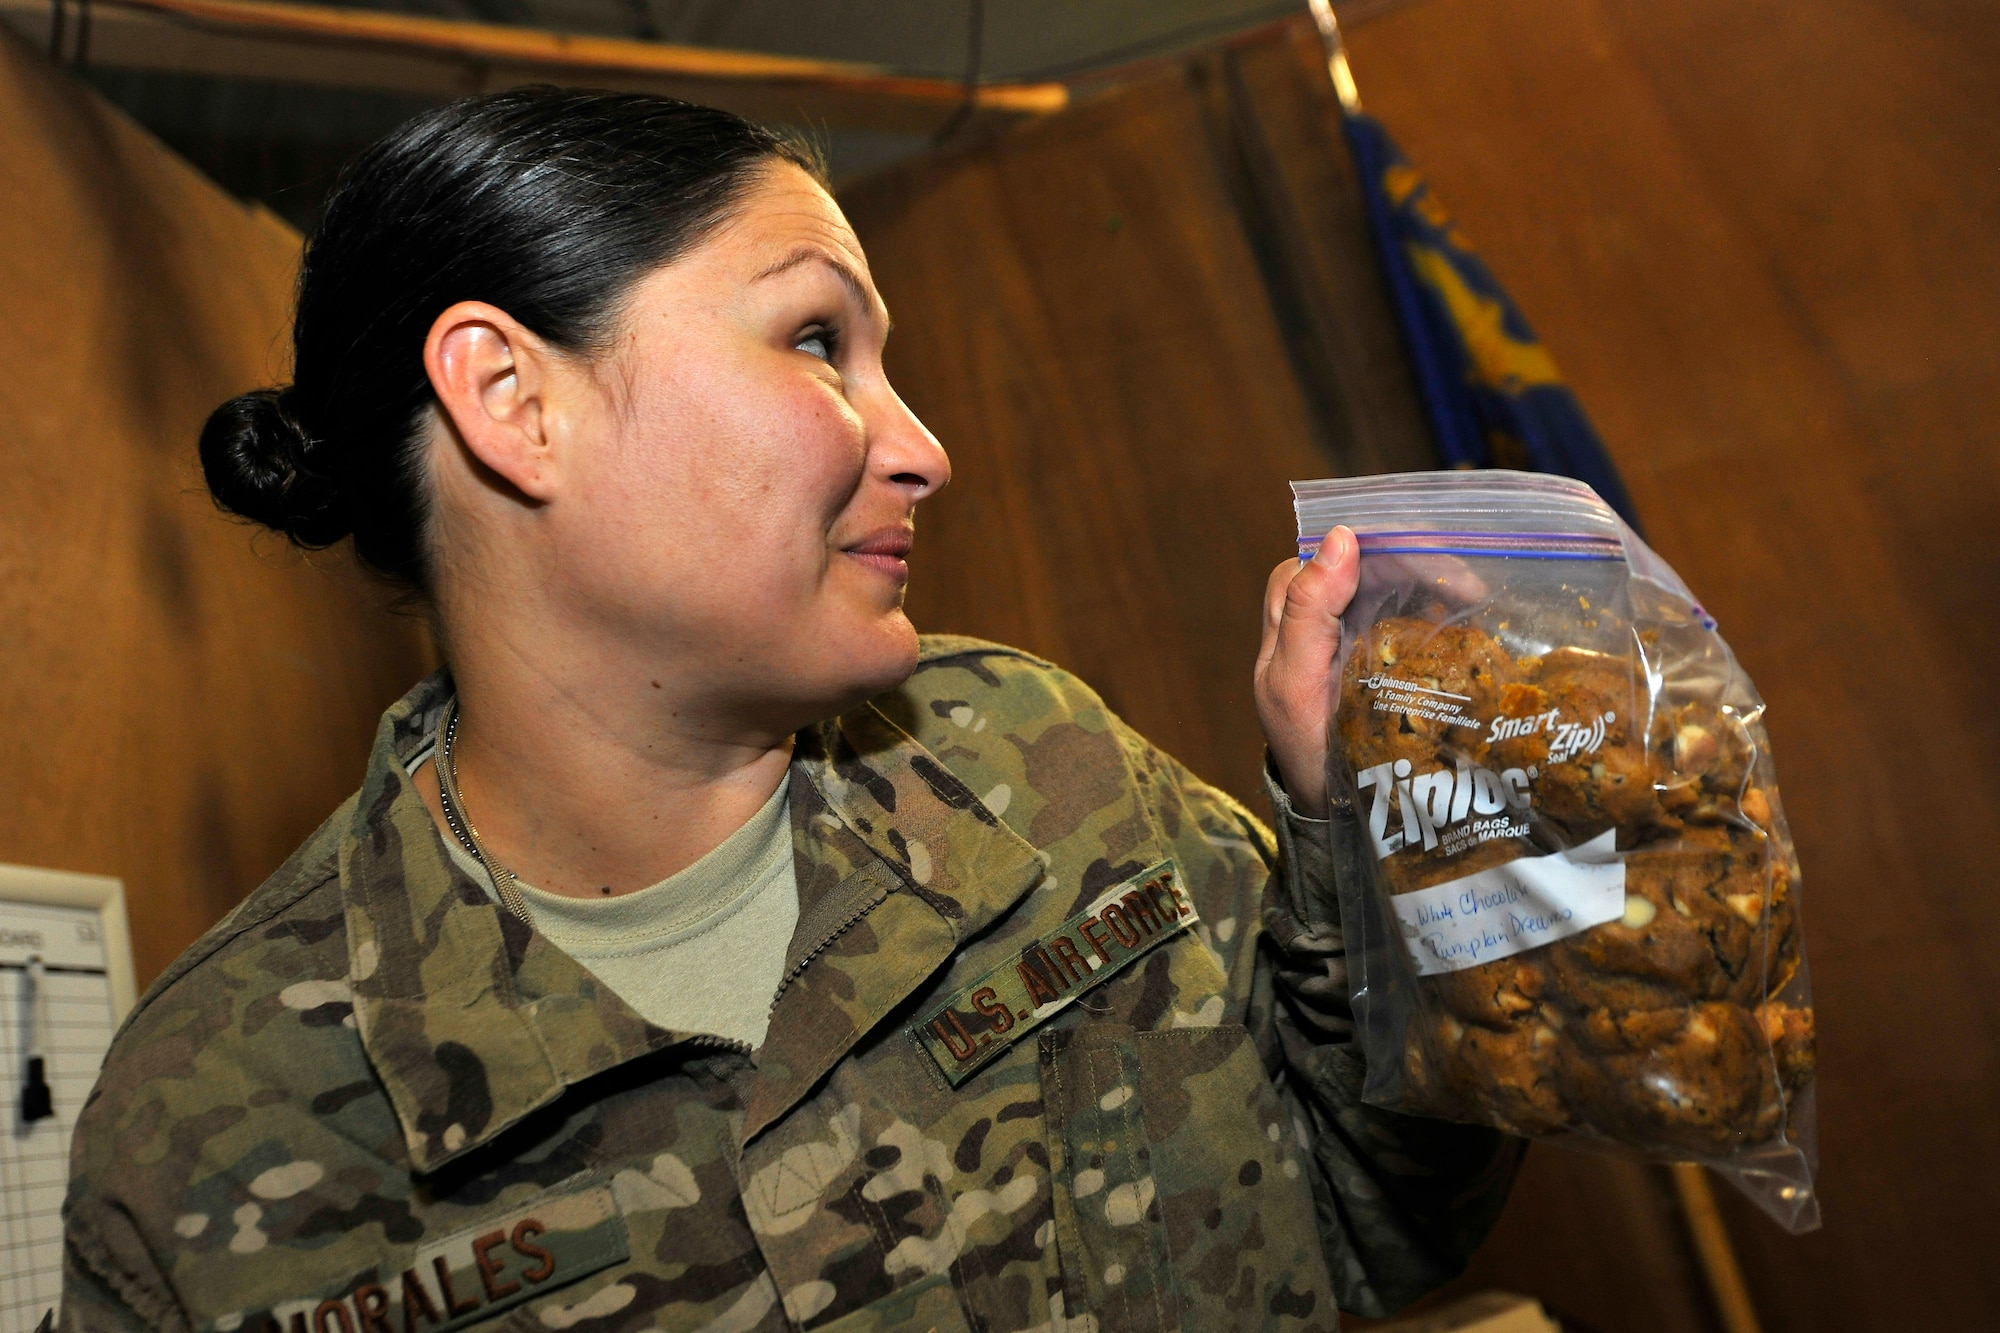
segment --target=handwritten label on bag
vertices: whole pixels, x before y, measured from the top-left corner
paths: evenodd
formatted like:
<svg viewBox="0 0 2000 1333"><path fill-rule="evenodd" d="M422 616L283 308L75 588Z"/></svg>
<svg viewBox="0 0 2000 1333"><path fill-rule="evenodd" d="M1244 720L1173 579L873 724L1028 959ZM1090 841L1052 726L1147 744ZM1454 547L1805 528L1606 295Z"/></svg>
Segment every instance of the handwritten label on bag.
<svg viewBox="0 0 2000 1333"><path fill-rule="evenodd" d="M1408 950L1422 976L1464 969L1531 950L1623 916L1625 904L1625 863L1615 848L1615 829L1580 845L1550 855L1523 858L1432 887L1395 896L1390 900Z"/></svg>

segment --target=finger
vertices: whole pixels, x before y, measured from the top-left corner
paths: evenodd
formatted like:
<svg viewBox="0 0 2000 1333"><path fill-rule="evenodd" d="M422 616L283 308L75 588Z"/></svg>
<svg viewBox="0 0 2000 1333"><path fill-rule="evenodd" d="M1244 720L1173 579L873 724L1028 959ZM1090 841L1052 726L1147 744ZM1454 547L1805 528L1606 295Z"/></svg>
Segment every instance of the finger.
<svg viewBox="0 0 2000 1333"><path fill-rule="evenodd" d="M1303 566L1297 558L1288 558L1277 565L1268 577L1264 598L1260 645L1255 663L1260 674L1268 664L1275 646L1277 632L1289 583Z"/></svg>
<svg viewBox="0 0 2000 1333"><path fill-rule="evenodd" d="M1465 563L1454 558L1448 558L1449 567L1434 576L1450 598L1460 606L1469 606L1485 600L1489 594L1489 589L1484 579Z"/></svg>
<svg viewBox="0 0 2000 1333"><path fill-rule="evenodd" d="M1425 556L1411 558L1408 563L1409 571L1415 581L1425 585L1450 606L1460 608L1483 601L1489 593L1485 581L1462 560L1451 556Z"/></svg>
<svg viewBox="0 0 2000 1333"><path fill-rule="evenodd" d="M1435 555L1383 556L1373 563L1370 574L1370 584L1407 589L1423 587L1453 608L1465 607L1485 600L1489 590L1484 580L1463 561L1455 557Z"/></svg>

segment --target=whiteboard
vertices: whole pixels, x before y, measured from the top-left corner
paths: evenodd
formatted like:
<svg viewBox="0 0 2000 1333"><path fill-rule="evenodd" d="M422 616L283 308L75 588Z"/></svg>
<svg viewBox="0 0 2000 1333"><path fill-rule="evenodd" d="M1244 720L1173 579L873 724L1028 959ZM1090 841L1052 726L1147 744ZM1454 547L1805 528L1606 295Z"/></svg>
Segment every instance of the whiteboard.
<svg viewBox="0 0 2000 1333"><path fill-rule="evenodd" d="M94 1082L115 1030L135 1001L134 970L121 881L114 878L0 864L0 1329L31 1329L60 1298L61 1207L68 1176L68 1150L76 1116ZM44 1061L55 1115L25 1124L20 1112L31 1020L29 959L38 956L43 966Z"/></svg>

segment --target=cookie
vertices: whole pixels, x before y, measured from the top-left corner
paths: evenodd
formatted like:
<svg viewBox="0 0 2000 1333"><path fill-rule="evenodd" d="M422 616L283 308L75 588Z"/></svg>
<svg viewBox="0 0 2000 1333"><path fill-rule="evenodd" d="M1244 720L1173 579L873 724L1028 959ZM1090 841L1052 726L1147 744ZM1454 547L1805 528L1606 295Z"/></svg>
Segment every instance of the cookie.
<svg viewBox="0 0 2000 1333"><path fill-rule="evenodd" d="M1602 1136L1654 1150L1718 1157L1770 1137L1781 1123L1784 1108L1763 1028L1747 1009L1725 1002L1710 1002L1673 1009L1591 1013L1581 1026L1591 1040L1558 1043L1557 1076L1565 1099L1588 1129Z"/></svg>
<svg viewBox="0 0 2000 1333"><path fill-rule="evenodd" d="M1561 825L1573 843L1584 842L1613 827L1636 835L1663 823L1667 816L1654 785L1654 765L1648 752L1648 698L1644 674L1636 657L1620 657L1576 648L1561 648L1544 655L1533 669L1532 683L1553 712L1548 751L1534 791L1539 814Z"/></svg>
<svg viewBox="0 0 2000 1333"><path fill-rule="evenodd" d="M1615 831L1625 867L1624 915L1527 953L1415 980L1424 1005L1410 1028L1404 1059L1406 1105L1415 1110L1486 1123L1531 1136L1580 1131L1668 1154L1715 1155L1767 1138L1782 1126L1784 1100L1813 1076L1812 1011L1767 1000L1798 971L1797 870L1750 720L1693 701L1649 719L1648 676L1641 658L1566 647L1519 659L1476 627L1398 618L1378 624L1349 662L1349 686L1374 673L1464 697L1466 710L1485 708L1479 729L1377 709L1342 717L1341 741L1356 768L1407 758L1415 775L1471 765L1527 777L1530 804L1524 832L1475 842L1447 839L1399 848L1378 864L1385 889L1396 895L1424 889ZM1390 832L1403 826L1400 788L1392 808Z"/></svg>
<svg viewBox="0 0 2000 1333"><path fill-rule="evenodd" d="M1544 1137L1574 1127L1574 1114L1559 1085L1557 1031L1545 1023L1531 1023L1499 1030L1461 1023L1446 1014L1435 1017L1428 1033L1434 1082L1452 1095L1462 1111L1473 1108L1481 1121L1529 1137Z"/></svg>
<svg viewBox="0 0 2000 1333"><path fill-rule="evenodd" d="M1402 758L1419 772L1453 760L1455 754L1477 743L1477 729L1453 725L1419 710L1376 707L1379 690L1364 689L1362 681L1380 678L1418 688L1413 693L1480 719L1490 715L1502 689L1519 678L1514 659L1498 641L1473 625L1437 624L1418 617L1391 617L1361 633L1345 667L1339 724L1343 745L1357 770Z"/></svg>

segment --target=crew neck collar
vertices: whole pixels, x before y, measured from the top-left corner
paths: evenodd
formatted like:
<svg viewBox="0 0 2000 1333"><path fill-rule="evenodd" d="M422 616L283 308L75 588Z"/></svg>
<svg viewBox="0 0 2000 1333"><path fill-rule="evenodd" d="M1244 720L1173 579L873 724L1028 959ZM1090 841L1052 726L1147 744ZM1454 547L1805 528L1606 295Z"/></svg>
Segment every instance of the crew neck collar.
<svg viewBox="0 0 2000 1333"><path fill-rule="evenodd" d="M768 800L747 822L695 862L649 886L628 893L597 898L557 894L524 883L520 885L535 927L565 950L577 945L595 954L635 952L672 945L714 928L736 913L758 889L786 868L794 852L786 808L791 779L789 769Z"/></svg>

